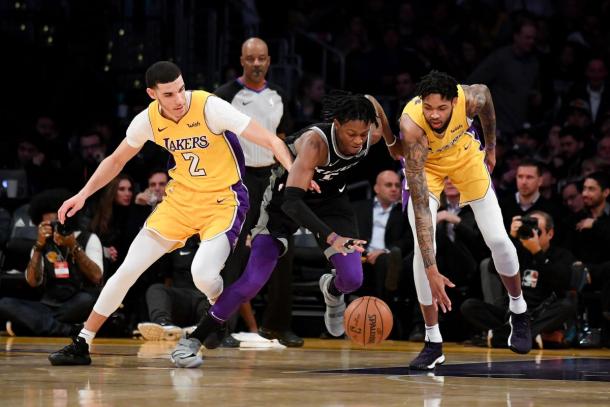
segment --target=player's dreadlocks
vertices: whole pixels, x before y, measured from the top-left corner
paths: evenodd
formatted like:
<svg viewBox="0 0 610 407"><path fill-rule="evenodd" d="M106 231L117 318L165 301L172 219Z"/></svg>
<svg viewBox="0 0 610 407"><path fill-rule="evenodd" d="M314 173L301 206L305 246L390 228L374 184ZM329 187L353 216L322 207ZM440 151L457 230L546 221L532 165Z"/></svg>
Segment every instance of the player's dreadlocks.
<svg viewBox="0 0 610 407"><path fill-rule="evenodd" d="M377 118L375 109L373 105L364 95L358 94L353 94L349 92L337 90L333 90L329 94L325 96L322 102L322 113L325 121L331 121L336 118L342 124L348 121L359 120L369 124L375 123Z"/></svg>
<svg viewBox="0 0 610 407"><path fill-rule="evenodd" d="M431 94L440 94L443 99L451 100L458 96L457 81L451 76L443 72L434 70L421 78L420 82L417 84L415 92L422 99Z"/></svg>

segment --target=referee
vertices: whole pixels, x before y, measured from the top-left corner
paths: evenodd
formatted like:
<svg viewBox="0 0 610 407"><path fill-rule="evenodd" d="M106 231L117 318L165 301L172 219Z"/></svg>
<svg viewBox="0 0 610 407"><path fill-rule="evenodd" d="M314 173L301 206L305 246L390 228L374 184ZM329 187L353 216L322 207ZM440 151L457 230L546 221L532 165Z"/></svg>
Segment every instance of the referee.
<svg viewBox="0 0 610 407"><path fill-rule="evenodd" d="M287 132L287 101L281 89L266 80L266 75L271 62L267 45L262 39L252 37L246 40L242 46L240 61L243 68L242 76L221 86L215 91L216 95L232 104L237 109L260 122L263 126L283 139ZM249 192L250 207L233 255L228 258L224 271L225 281L230 283L236 280L242 272L247 262L249 252L245 245L246 239L259 217L264 192L269 184L269 180L275 161L271 151L241 138L239 140L245 156L246 172L243 179ZM272 339L277 339L287 347L301 347L304 341L290 330L292 307L292 269L293 245L290 241L288 253L281 258L268 284L268 302L259 332L262 336ZM247 322L251 329L255 321Z"/></svg>

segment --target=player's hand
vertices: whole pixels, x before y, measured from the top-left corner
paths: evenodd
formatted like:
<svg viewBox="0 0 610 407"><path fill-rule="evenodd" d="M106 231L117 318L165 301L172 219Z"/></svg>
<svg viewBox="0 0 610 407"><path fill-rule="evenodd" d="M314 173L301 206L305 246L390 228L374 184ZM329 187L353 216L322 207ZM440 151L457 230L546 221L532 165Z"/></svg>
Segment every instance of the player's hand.
<svg viewBox="0 0 610 407"><path fill-rule="evenodd" d="M514 216L511 223L510 228L510 233L509 231L510 236L516 239L517 237L517 233L518 229L522 226L521 216Z"/></svg>
<svg viewBox="0 0 610 407"><path fill-rule="evenodd" d="M311 180L309 188L309 190L314 191L318 193L321 193L321 190L318 184L313 180Z"/></svg>
<svg viewBox="0 0 610 407"><path fill-rule="evenodd" d="M496 164L496 160L495 147L494 149L486 150L485 162L488 168L489 173L491 174Z"/></svg>
<svg viewBox="0 0 610 407"><path fill-rule="evenodd" d="M360 253L364 252L365 248L363 247L367 242L363 240L336 235L333 233L329 238L333 243L328 242L335 250L345 256L346 255L353 250Z"/></svg>
<svg viewBox="0 0 610 407"><path fill-rule="evenodd" d="M580 231L587 229L591 229L592 228L595 221L595 219L591 218L587 218L580 221L576 224L576 228L579 232Z"/></svg>
<svg viewBox="0 0 610 407"><path fill-rule="evenodd" d="M436 265L432 265L426 269L426 272L430 287L432 296L432 304L437 312L440 306L441 311L444 313L451 310L451 301L445 291L445 286L452 288L456 286L446 277L439 272Z"/></svg>
<svg viewBox="0 0 610 407"><path fill-rule="evenodd" d="M61 206L58 211L58 219L61 224L64 224L66 217L72 217L79 210L83 207L87 198L79 193L64 202Z"/></svg>

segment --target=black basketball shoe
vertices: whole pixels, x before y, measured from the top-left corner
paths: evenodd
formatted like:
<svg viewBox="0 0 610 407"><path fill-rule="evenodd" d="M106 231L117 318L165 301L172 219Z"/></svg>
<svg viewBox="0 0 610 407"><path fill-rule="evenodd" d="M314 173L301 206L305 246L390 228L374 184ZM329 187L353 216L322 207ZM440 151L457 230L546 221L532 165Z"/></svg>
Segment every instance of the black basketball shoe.
<svg viewBox="0 0 610 407"><path fill-rule="evenodd" d="M442 350L442 342L439 343L426 341L423 349L420 353L409 365L409 369L418 370L433 370L437 364L442 364L446 361Z"/></svg>
<svg viewBox="0 0 610 407"><path fill-rule="evenodd" d="M532 339L529 314L525 313L517 314L510 312L509 323L511 330L508 340L508 345L511 350L516 353L523 354L529 353L532 347Z"/></svg>
<svg viewBox="0 0 610 407"><path fill-rule="evenodd" d="M89 347L84 338L77 336L73 338L73 342L60 350L49 355L48 358L51 364L55 366L66 365L91 365L91 360L89 352Z"/></svg>

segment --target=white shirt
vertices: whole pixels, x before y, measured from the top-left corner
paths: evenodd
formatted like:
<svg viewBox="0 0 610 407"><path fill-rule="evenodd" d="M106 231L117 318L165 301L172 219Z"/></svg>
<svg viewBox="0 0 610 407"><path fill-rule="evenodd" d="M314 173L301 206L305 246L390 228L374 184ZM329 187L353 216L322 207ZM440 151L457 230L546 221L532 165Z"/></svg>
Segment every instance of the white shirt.
<svg viewBox="0 0 610 407"><path fill-rule="evenodd" d="M395 204L393 204L384 209L376 197L375 196L373 204L373 212L372 233L371 240L368 246L369 251L376 250L386 250L385 239L386 226L391 212Z"/></svg>
<svg viewBox="0 0 610 407"><path fill-rule="evenodd" d="M284 111L282 99L278 92L273 89L267 87L259 91L255 91L244 86L233 98L231 103L235 108L253 118L269 131L275 134L280 123ZM244 153L246 167L263 167L275 164L273 152L248 140L240 138L239 142Z"/></svg>
<svg viewBox="0 0 610 407"><path fill-rule="evenodd" d="M519 191L516 194L516 201L517 203L524 212L528 210L536 203L540 196L541 196L539 192L536 192L531 202L526 204L527 203L521 203Z"/></svg>
<svg viewBox="0 0 610 407"><path fill-rule="evenodd" d="M213 133L218 134L222 133L227 130L239 136L248 125L250 121L250 117L240 112L227 102L215 96L209 96L204 110L206 123L209 128ZM148 114L148 107L133 118L126 132L126 138L127 142L131 147L138 148L142 147L146 141L154 141L154 136ZM190 106L191 96L191 91L186 91L187 106Z"/></svg>

